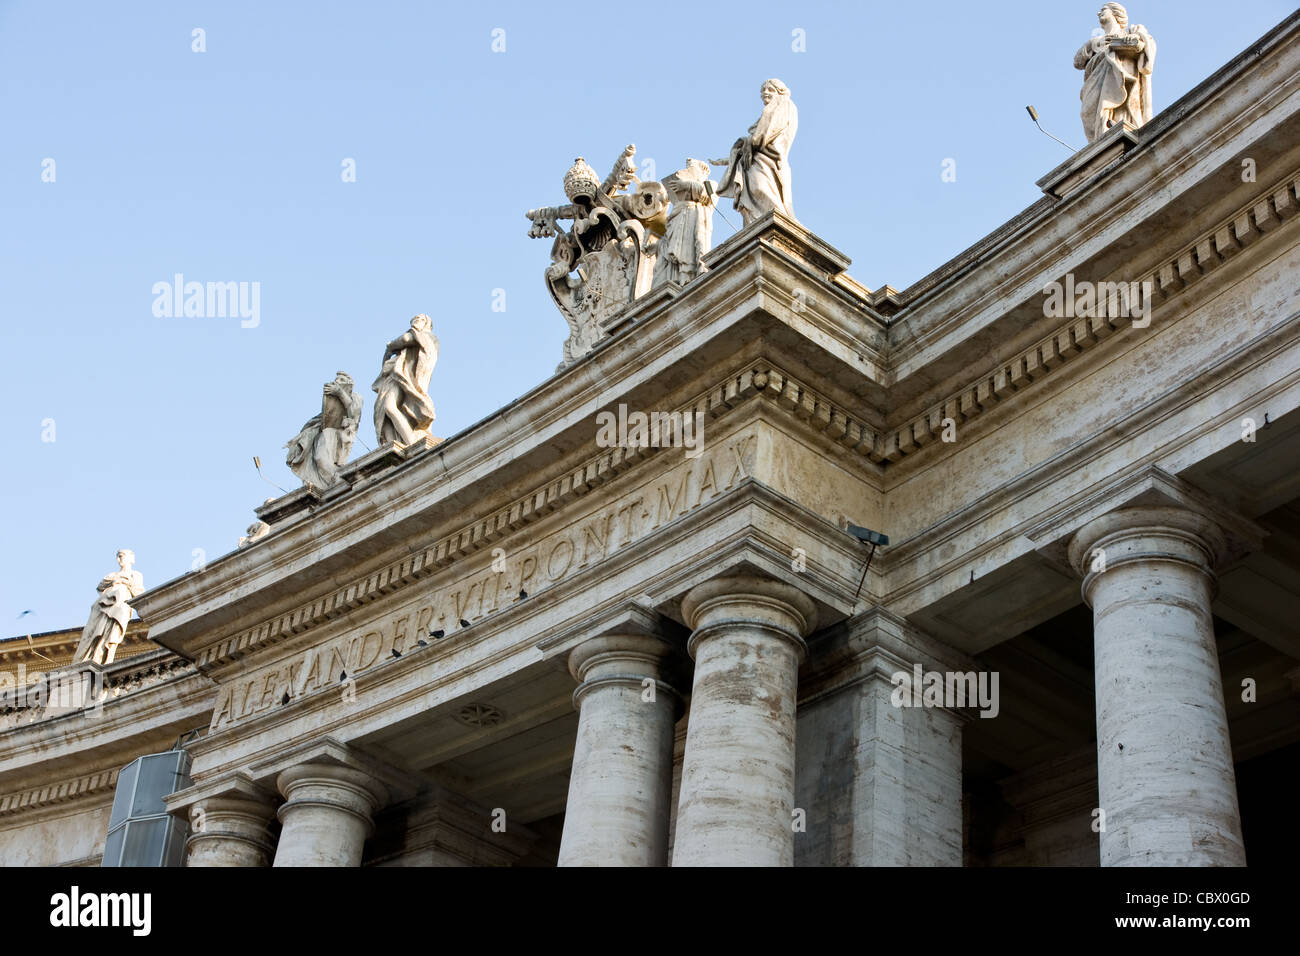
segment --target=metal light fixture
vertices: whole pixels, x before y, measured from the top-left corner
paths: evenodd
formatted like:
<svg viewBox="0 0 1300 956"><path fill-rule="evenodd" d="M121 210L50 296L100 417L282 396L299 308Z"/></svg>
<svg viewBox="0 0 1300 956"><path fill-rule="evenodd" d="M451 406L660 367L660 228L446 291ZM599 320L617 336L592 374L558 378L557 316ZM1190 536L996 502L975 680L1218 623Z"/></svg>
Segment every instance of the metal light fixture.
<svg viewBox="0 0 1300 956"><path fill-rule="evenodd" d="M1043 128L1040 123L1038 114L1034 106L1028 105L1026 109L1031 118L1040 131L1073 152L1076 151L1075 148L1066 143Z"/></svg>
<svg viewBox="0 0 1300 956"><path fill-rule="evenodd" d="M842 518L840 524L842 529L862 543L869 544L871 548L854 597L854 608L856 611L856 604L877 547L889 544L889 539L887 535L862 526L857 525Z"/></svg>

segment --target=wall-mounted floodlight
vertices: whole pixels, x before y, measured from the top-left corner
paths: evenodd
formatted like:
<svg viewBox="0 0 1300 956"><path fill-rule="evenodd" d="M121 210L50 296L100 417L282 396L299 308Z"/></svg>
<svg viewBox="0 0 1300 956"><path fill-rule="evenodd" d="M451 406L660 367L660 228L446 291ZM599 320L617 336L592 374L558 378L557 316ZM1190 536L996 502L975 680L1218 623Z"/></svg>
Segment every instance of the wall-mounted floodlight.
<svg viewBox="0 0 1300 956"><path fill-rule="evenodd" d="M854 597L854 608L856 611L856 604L877 546L884 546L889 544L889 539L887 535L853 523L842 517L839 522L841 528L862 543L870 545L871 549L868 555L860 581Z"/></svg>
<svg viewBox="0 0 1300 956"><path fill-rule="evenodd" d="M870 544L874 546L881 546L889 544L888 536L870 529L856 525L846 521L844 529L850 534L864 543Z"/></svg>
<svg viewBox="0 0 1300 956"><path fill-rule="evenodd" d="M260 456L253 456L253 462L258 475L265 481L275 487L287 496L288 492L263 474L261 470Z"/></svg>
<svg viewBox="0 0 1300 956"><path fill-rule="evenodd" d="M1026 109L1031 118L1040 131L1073 152L1077 151L1070 145L1044 129L1039 121L1039 116L1034 106L1028 105Z"/></svg>

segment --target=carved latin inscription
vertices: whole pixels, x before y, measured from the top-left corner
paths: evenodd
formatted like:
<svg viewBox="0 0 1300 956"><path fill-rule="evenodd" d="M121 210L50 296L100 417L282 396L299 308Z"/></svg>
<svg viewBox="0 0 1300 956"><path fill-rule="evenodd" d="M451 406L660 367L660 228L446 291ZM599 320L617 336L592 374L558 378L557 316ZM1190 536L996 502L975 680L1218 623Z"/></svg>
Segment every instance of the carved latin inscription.
<svg viewBox="0 0 1300 956"><path fill-rule="evenodd" d="M462 620L472 622L511 605L521 590L534 594L613 555L622 548L723 494L749 475L754 463L754 434L742 434L728 439L697 459L689 459L654 482L629 493L603 509L512 553L508 547L504 570L494 571L489 566L438 588L388 617L334 638L276 665L223 684L209 729L215 731L297 699L341 685L380 662L393 659L393 650L406 655L435 629L452 636Z"/></svg>

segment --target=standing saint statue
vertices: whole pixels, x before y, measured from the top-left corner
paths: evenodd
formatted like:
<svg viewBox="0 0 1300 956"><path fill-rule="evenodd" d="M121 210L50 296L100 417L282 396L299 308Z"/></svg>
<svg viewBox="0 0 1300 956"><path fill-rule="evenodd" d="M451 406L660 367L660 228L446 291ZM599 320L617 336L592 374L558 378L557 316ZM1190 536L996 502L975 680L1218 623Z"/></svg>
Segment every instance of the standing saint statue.
<svg viewBox="0 0 1300 956"><path fill-rule="evenodd" d="M339 371L335 380L323 385L322 412L305 423L299 434L285 445L289 450L285 462L295 474L314 490L325 490L339 481L338 472L347 461L356 433L363 402L362 397L353 393L353 380L347 373Z"/></svg>
<svg viewBox="0 0 1300 956"><path fill-rule="evenodd" d="M686 167L661 180L673 204L664 235L656 247L657 256L653 276L654 287L669 281L684 285L703 271L702 257L711 249L712 214L717 202L715 184L708 179L709 164L701 160L688 159Z"/></svg>
<svg viewBox="0 0 1300 956"><path fill-rule="evenodd" d="M409 331L388 343L383 357L381 372L372 387L377 394L374 411L374 421L377 440L380 445L392 443L407 445L430 436L430 428L435 418L435 408L426 390L438 355L439 343L431 331L431 318L424 313L411 318Z"/></svg>
<svg viewBox="0 0 1300 956"><path fill-rule="evenodd" d="M131 550L123 549L116 553L119 570L106 575L97 586L99 596L92 605L89 619L84 628L73 661L89 661L105 665L112 662L132 615L129 601L144 591L143 577L139 572L132 569L135 557Z"/></svg>
<svg viewBox="0 0 1300 956"><path fill-rule="evenodd" d="M1125 7L1116 2L1107 2L1098 13L1102 35L1095 36L1081 47L1074 56L1074 67L1086 71L1081 92L1081 117L1088 142L1093 142L1110 128L1123 122L1139 128L1152 117L1152 74L1157 45L1143 25L1129 25Z"/></svg>
<svg viewBox="0 0 1300 956"><path fill-rule="evenodd" d="M793 219L792 185L788 154L797 131L798 115L789 90L779 79L769 79L762 85L761 94L764 105L761 115L745 136L735 142L727 159L709 160L714 165L727 167L717 194L734 199L734 206L741 214L744 227L774 209Z"/></svg>

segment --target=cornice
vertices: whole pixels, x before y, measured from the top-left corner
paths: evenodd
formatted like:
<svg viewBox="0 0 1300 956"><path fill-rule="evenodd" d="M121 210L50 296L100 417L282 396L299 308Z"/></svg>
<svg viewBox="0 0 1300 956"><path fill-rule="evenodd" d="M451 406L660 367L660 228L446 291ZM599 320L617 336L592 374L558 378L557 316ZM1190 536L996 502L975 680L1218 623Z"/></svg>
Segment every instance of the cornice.
<svg viewBox="0 0 1300 956"><path fill-rule="evenodd" d="M887 579L894 569L914 560L919 553L940 548L971 528L981 527L1000 510L1011 510L1065 475L1127 440L1133 434L1168 420L1183 410L1190 401L1182 390L1174 389L1156 396L1127 415L1125 427L1097 429L974 502L951 513L909 537L895 542L877 561ZM1300 311L1229 352L1204 373L1203 393L1210 391L1264 359L1259 357L1260 350L1269 349L1269 355L1294 342L1300 334ZM978 547L937 565L916 579L889 589L891 606L961 567L966 567L1018 537L1031 544L1024 531L1037 528L1047 519L1042 512L994 536L986 536ZM1195 433L1152 448L1148 454L1132 462L1114 476L1117 481L1169 460L1196 437ZM1244 409L1234 405L1198 428L1197 433L1210 431L1240 419ZM1071 508L1092 492L1087 491L1056 503L1057 508ZM1291 387L1300 377L1299 371L1268 391ZM1249 408L1267 395L1253 396Z"/></svg>
<svg viewBox="0 0 1300 956"><path fill-rule="evenodd" d="M294 492L304 510L249 547L217 558L201 569L152 587L132 603L154 629L153 638L165 646L182 647L200 638L199 622L206 618L227 629L248 622L237 605L216 596L237 593L247 597L270 586L281 597L296 586L289 582L305 572L341 579L359 562L377 561L399 532L441 519L431 511L474 512L481 506L478 490L487 476L496 487L517 486L534 473L557 467L586 436L577 433L598 407L616 400L616 391L632 400L653 390L670 393L687 387L702 366L680 363L682 353L719 362L737 357L754 358L762 343L762 324L773 321L765 308L757 273L779 262L784 276L791 254L765 241L762 229L735 251L734 260L710 271L670 300L635 316L636 341L630 348L627 334L612 335L582 359L489 416L438 444L374 472L364 466L351 488L319 500ZM825 300L825 315L811 308L809 322L860 329L864 308L846 288L824 284L827 294L816 296L819 305ZM852 339L854 364L871 351L866 340ZM387 520L377 529L372 504L382 500ZM809 282L826 282L802 262ZM849 361L849 345L840 344L841 361Z"/></svg>
<svg viewBox="0 0 1300 956"><path fill-rule="evenodd" d="M107 699L100 710L70 710L47 717L21 722L0 731L0 774L21 773L35 764L62 765L84 762L84 754L108 744L122 750L123 764L139 754L140 741L162 738L169 745L179 731L191 729L211 711L214 684L207 678L200 676L189 662L182 662L183 666L174 673L163 674L158 682L137 692Z"/></svg>
<svg viewBox="0 0 1300 956"><path fill-rule="evenodd" d="M69 707L54 701L59 693L66 694L79 671L90 671L88 688L96 695L93 701L73 708L71 713L80 714L104 706L120 698L194 672L194 665L169 650L150 646L139 653L106 666L86 663L65 665L40 672L34 680L9 692L12 699L6 700L0 710L0 731L19 726L26 726L69 715Z"/></svg>
<svg viewBox="0 0 1300 956"><path fill-rule="evenodd" d="M73 656L81 636L81 629L77 628L16 637L0 641L0 670L16 670L19 665L23 666L27 674L33 675L73 663ZM158 649L147 638L148 628L142 621L134 620L128 625L124 638L117 651L116 663Z"/></svg>
<svg viewBox="0 0 1300 956"><path fill-rule="evenodd" d="M451 567L546 516L563 509L658 454L662 448L613 448L603 450L483 517L436 538L431 543L313 599L198 649L195 661L202 673L320 626L355 609ZM701 392L695 398L673 410L679 414L701 413L715 420L757 396L767 399L775 407L823 433L865 461L880 462L878 434L872 427L766 361L754 361Z"/></svg>
<svg viewBox="0 0 1300 956"><path fill-rule="evenodd" d="M0 818L82 800L112 792L116 785L119 769L112 769L77 776L57 782L0 796Z"/></svg>
<svg viewBox="0 0 1300 956"><path fill-rule="evenodd" d="M939 440L945 416L963 423L997 406L1009 393L1025 391L1061 367L1069 354L1072 361L1117 330L1116 326L1101 319L1074 320L994 373L979 378L927 413L896 429L883 429L831 400L771 362L755 359L672 410L683 415L697 412L715 420L757 397L848 451L867 468L883 473L905 457L913 461L922 447ZM438 537L428 545L257 624L239 630L198 650L195 661L203 672L305 632L454 565L548 515L559 511L658 454L659 448L607 448L539 484L489 514ZM1275 188L1206 234L1212 238L1231 226L1234 241L1244 246L1271 229L1270 220L1293 219L1299 175L1289 178L1285 188ZM1183 264L1184 286L1201 278L1213 267L1191 271L1186 250L1169 261ZM1200 240L1189 246L1198 263L1211 261ZM1233 248L1224 237L1214 249ZM891 564L902 554L896 546Z"/></svg>
<svg viewBox="0 0 1300 956"><path fill-rule="evenodd" d="M1111 317L1072 318L1009 360L984 371L926 411L884 431L873 459L892 463L913 455L942 436L945 418L961 425L992 409L1006 399L1041 383L1044 379L1128 325L1131 320ZM1247 203L1146 272L1137 281L1150 283L1158 303L1163 303L1201 279L1282 224L1294 225L1296 212L1300 209L1300 168L1286 175L1280 183L1261 191Z"/></svg>
<svg viewBox="0 0 1300 956"><path fill-rule="evenodd" d="M758 395L854 455L869 469L887 475L898 463L924 460L923 448L940 440L947 418L962 426L1046 381L1058 381L1062 366L1077 367L1077 358L1120 330L1123 319L1072 319L1009 360L971 379L925 412L894 425L866 419L859 409L846 409L766 360L753 360L676 410L681 413L700 412L714 419ZM582 497L654 455L657 450L613 448L588 457L494 511L376 569L252 626L243 626L194 650L194 660L203 671L313 628L448 567ZM1279 228L1293 228L1300 202L1300 172L1296 170L1146 273L1161 302L1181 293L1264 236ZM728 263L750 261L762 280L761 256L776 257L809 268L797 255L823 257L830 275L839 263L829 253L809 251L797 241L789 250L769 237L758 244L737 244L718 261ZM231 591L229 576L218 578L169 610L192 611L221 591ZM373 524L373 514L357 508L342 515L330 534L349 535ZM737 307L736 296L756 293L724 284L714 290L708 312ZM299 535L289 552L278 554L278 565L306 561L315 536ZM456 467L471 470L493 460L500 450L487 443ZM657 355L668 362L667 347L687 334L684 326L654 340ZM545 420L552 423L577 409L572 396ZM659 304L664 310L701 291L689 289ZM755 235L780 237L784 224L772 221ZM243 573L234 589L245 593L255 578ZM443 453L448 442L415 456L418 460ZM695 314L685 325L697 330L708 321ZM760 300L776 286L767 280L756 290ZM589 402L597 385L587 380L582 399ZM401 502L413 501L414 492L401 491ZM601 353L622 336L615 336L602 345ZM492 418L505 417L516 402ZM431 489L427 483L420 490L426 499ZM636 322L666 319L658 314Z"/></svg>

